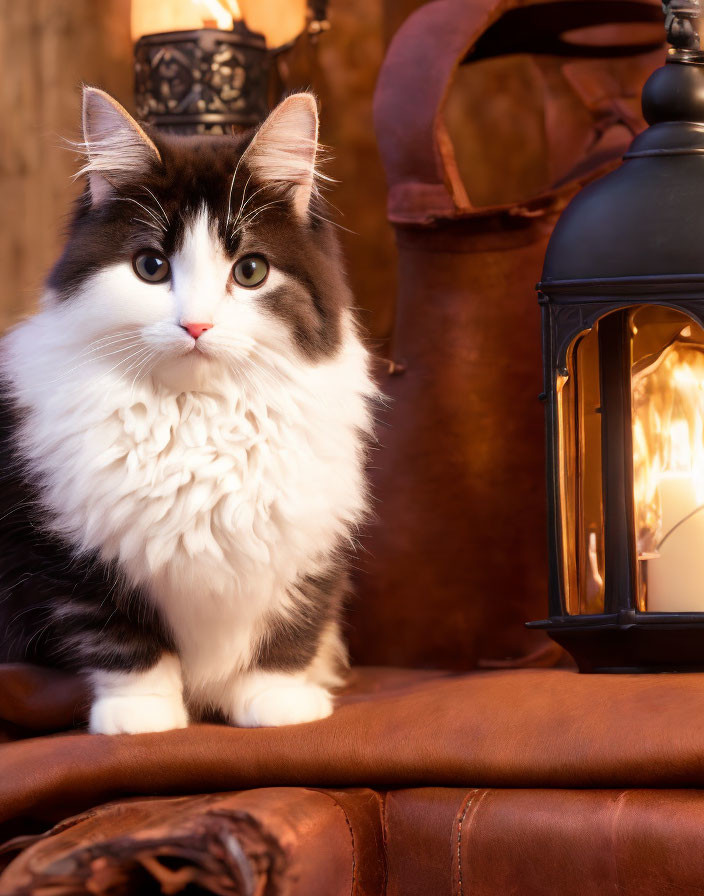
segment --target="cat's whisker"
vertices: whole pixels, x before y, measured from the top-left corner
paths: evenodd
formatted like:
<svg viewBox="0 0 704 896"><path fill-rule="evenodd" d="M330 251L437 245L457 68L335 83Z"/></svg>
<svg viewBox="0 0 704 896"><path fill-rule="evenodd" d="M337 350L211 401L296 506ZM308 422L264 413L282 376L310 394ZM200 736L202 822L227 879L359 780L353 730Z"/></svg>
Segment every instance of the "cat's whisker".
<svg viewBox="0 0 704 896"><path fill-rule="evenodd" d="M135 335L137 331L134 327L126 330L109 333L92 341L85 346L84 349L88 349L96 345L98 345L106 341L118 338Z"/></svg>
<svg viewBox="0 0 704 896"><path fill-rule="evenodd" d="M139 330L133 327L128 330L126 330L109 333L90 342L87 347L99 344L103 342L123 337L135 336Z"/></svg>
<svg viewBox="0 0 704 896"><path fill-rule="evenodd" d="M151 357L151 350L145 347L144 351L134 357L124 370L119 370L118 379L121 381L127 380L127 378L131 376L133 372L138 372L142 363ZM136 374L132 380L128 395L127 405L131 406L133 397L133 389L135 385Z"/></svg>
<svg viewBox="0 0 704 896"><path fill-rule="evenodd" d="M150 359L152 350L146 346L145 349L141 352L136 353L131 359L129 364L123 369L117 368L118 372L117 379L121 382L125 381L132 375L133 371L138 370L142 363ZM132 398L130 393L129 401L131 404ZM115 388L117 388L117 384L115 384Z"/></svg>
<svg viewBox="0 0 704 896"><path fill-rule="evenodd" d="M233 375L234 374L241 386L244 383L246 390L255 392L258 398L262 397L257 384L251 380L245 368L241 363L237 363L231 359L225 359L227 367Z"/></svg>
<svg viewBox="0 0 704 896"><path fill-rule="evenodd" d="M72 361L76 361L85 356L98 352L115 344L128 341L135 338L138 334L134 331L130 333L125 333L121 335L110 336L101 338L90 343L79 352L74 355L69 359Z"/></svg>
<svg viewBox="0 0 704 896"><path fill-rule="evenodd" d="M45 385L52 385L62 381L76 371L97 360L115 355L129 350L137 344L136 340L131 344L123 345L113 351L104 354L96 355L96 357L88 358L81 363L65 371L54 379L46 382Z"/></svg>
<svg viewBox="0 0 704 896"><path fill-rule="evenodd" d="M261 388L261 384L257 382L255 370L247 369L246 366L240 365L237 369L240 374L244 377L250 388L261 402L265 405L281 412L281 402L271 394L265 396Z"/></svg>
<svg viewBox="0 0 704 896"><path fill-rule="evenodd" d="M241 216L244 205L246 193L252 176L251 173L248 177L243 190L240 207L237 216L234 221L232 227L233 232L235 232L237 224Z"/></svg>
<svg viewBox="0 0 704 896"><path fill-rule="evenodd" d="M123 351L127 351L139 342L139 338L135 336L112 343L108 343L93 349L89 352L81 353L69 360L74 360L85 359L78 364L64 372L63 376L73 372L103 357L108 357ZM112 349L108 352L104 350Z"/></svg>
<svg viewBox="0 0 704 896"><path fill-rule="evenodd" d="M253 346L250 353L250 360L262 370L268 374L277 387L296 378L295 371L282 369L281 366L283 359L272 359L262 352L255 346Z"/></svg>
<svg viewBox="0 0 704 896"><path fill-rule="evenodd" d="M121 360L107 371L100 376L99 379L103 379L108 376L120 367L124 363L125 363L131 359L145 351L149 351L149 348L143 346L132 354L126 358Z"/></svg>
<svg viewBox="0 0 704 896"><path fill-rule="evenodd" d="M227 207L227 215L225 227L225 232L227 232L229 225L231 214L231 206L233 189L237 174L244 155L243 153L238 160L233 173L230 185Z"/></svg>
<svg viewBox="0 0 704 896"><path fill-rule="evenodd" d="M154 222L157 227L164 232L166 232L166 227L163 221L162 221L158 212L146 205L133 198L129 199L143 209Z"/></svg>
<svg viewBox="0 0 704 896"><path fill-rule="evenodd" d="M141 360L134 377L130 389L130 396L129 400L131 405L133 400L135 387L139 377L142 373L146 377L153 367L158 361L159 356L158 353L152 350L142 362ZM149 368L150 362L153 362L150 367Z"/></svg>
<svg viewBox="0 0 704 896"><path fill-rule="evenodd" d="M155 354L150 365L147 369L141 372L142 379L145 379L149 377L159 362L160 358L159 354Z"/></svg>
<svg viewBox="0 0 704 896"><path fill-rule="evenodd" d="M132 197L116 196L118 197L114 197L114 201L120 201L131 202L143 210L146 214L152 218L155 224L161 232L166 233L166 228L156 212L149 208L145 205Z"/></svg>
<svg viewBox="0 0 704 896"><path fill-rule="evenodd" d="M284 381L274 372L259 365L252 357L246 359L244 363L240 364L241 368L254 383L262 383L274 392L280 389Z"/></svg>
<svg viewBox="0 0 704 896"><path fill-rule="evenodd" d="M271 189L270 185L266 184L260 187L252 193L250 197L244 201L241 207L240 213L252 202L254 198L262 192L266 190ZM242 199L244 200L244 194Z"/></svg>
<svg viewBox="0 0 704 896"><path fill-rule="evenodd" d="M107 400L113 401L112 396L119 391L126 378L130 375L133 370L140 365L142 361L149 357L149 350L145 348L143 353L138 351L124 370L120 370L120 364L116 365L112 370L103 375L100 379L104 381L107 376L112 375L111 380L108 384L104 397ZM131 395L129 399L129 404L133 403Z"/></svg>
<svg viewBox="0 0 704 896"><path fill-rule="evenodd" d="M157 231L157 233L161 233L164 231L159 227L152 221L146 221L140 218L134 218L133 220L136 222L141 223Z"/></svg>
<svg viewBox="0 0 704 896"><path fill-rule="evenodd" d="M236 230L241 230L253 221L263 212L272 207L283 204L287 202L286 198L281 198L270 202L253 210L242 218L237 226Z"/></svg>
<svg viewBox="0 0 704 896"><path fill-rule="evenodd" d="M165 211L161 203L149 187L143 184L143 189L152 197L158 206L163 216L163 221L166 228L170 227L170 222L168 216Z"/></svg>
<svg viewBox="0 0 704 896"><path fill-rule="evenodd" d="M354 236L358 236L358 233L342 225L337 222L327 218L318 213L312 210L310 213L316 219L328 224Z"/></svg>
<svg viewBox="0 0 704 896"><path fill-rule="evenodd" d="M258 355L254 346L244 346L234 340L221 339L220 344L223 347L242 355L243 359L239 361L240 366L244 366L248 364L257 370L264 377L269 380L269 384L276 388L280 386L284 380L279 374L276 369L267 364L266 359L262 356ZM239 362L231 361L230 363L235 364ZM261 363L257 365L257 358Z"/></svg>

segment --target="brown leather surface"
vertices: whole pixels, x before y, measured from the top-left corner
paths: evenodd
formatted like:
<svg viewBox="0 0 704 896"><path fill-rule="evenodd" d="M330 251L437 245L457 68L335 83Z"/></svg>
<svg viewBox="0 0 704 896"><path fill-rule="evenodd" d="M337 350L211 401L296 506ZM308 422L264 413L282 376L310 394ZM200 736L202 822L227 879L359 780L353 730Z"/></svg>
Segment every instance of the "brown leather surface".
<svg viewBox="0 0 704 896"><path fill-rule="evenodd" d="M509 0L437 0L412 13L394 37L380 75L375 100L376 130L389 184L389 215L396 228L399 257L399 286L392 356L404 369L381 373L381 386L390 401L380 412L379 443L371 462L375 520L366 530L355 583L358 596L349 613L351 652L356 663L468 669L487 661L516 661L538 648L546 636L525 630L524 621L545 617L547 596L544 450L540 318L534 287L540 275L545 247L560 209L583 182L615 164L635 131L644 126L636 106L641 84L663 53L600 60L520 54L458 66L467 51L502 13L522 3ZM523 151L535 157L525 178L527 190L510 202L475 200L470 187L484 181L497 185L510 157ZM529 140L527 116L513 114L511 87L525 74L531 74L533 130L545 138ZM514 150L487 151L492 121L503 126ZM457 129L473 108L486 108L481 127ZM451 98L451 86L459 76L474 105ZM572 4L568 2L551 9L554 28Z"/></svg>
<svg viewBox="0 0 704 896"><path fill-rule="evenodd" d="M0 877L0 895L75 893L111 896L140 892L240 894L253 893L329 896L494 896L513 893L523 896L602 896L655 896L702 893L704 854L700 847L704 816L703 790L614 790L506 789L422 787L379 794L369 790L317 791L301 788L267 788L247 792L166 799L128 800L103 806L61 823L47 835L16 842L24 850Z"/></svg>
<svg viewBox="0 0 704 896"><path fill-rule="evenodd" d="M350 896L380 896L386 879L379 795L369 790L337 792L292 788L273 788L233 794L218 794L170 799L129 800L100 807L63 822L45 836L24 839L14 845L25 848L0 877L0 895L23 894L90 893L94 896L157 892L170 893L259 894L295 896Z"/></svg>
<svg viewBox="0 0 704 896"><path fill-rule="evenodd" d="M89 698L86 682L82 677L42 667L19 663L0 665L0 740L15 739L21 736L29 736L34 732L45 732L70 728L81 723L85 717Z"/></svg>
<svg viewBox="0 0 704 896"><path fill-rule="evenodd" d="M405 373L383 378L382 389L391 398L379 431L380 449L374 453L372 474L376 518L358 562L364 571L356 579L359 596L349 623L354 659L361 663L470 668L480 660L518 657L533 650L545 636L524 629L524 622L545 616L547 593L543 411L537 397L542 388L539 315L532 288L553 223L553 216L517 222L513 230L484 233L470 223L455 224L451 243L446 229L433 235L411 232L399 234L399 288L403 301L397 312L394 358L404 363Z"/></svg>
<svg viewBox="0 0 704 896"><path fill-rule="evenodd" d="M297 727L249 730L207 724L162 734L108 737L76 733L40 737L0 745L0 819L12 833L59 819L112 798L138 794L172 795L268 786L369 787L380 789L431 785L465 787L704 787L704 674L584 676L569 669L526 669L479 672L458 675L358 668L351 687L330 719Z"/></svg>
<svg viewBox="0 0 704 896"><path fill-rule="evenodd" d="M494 896L513 893L522 896L602 896L612 893L622 896L691 896L702 893L704 877L704 854L700 847L704 813L704 792L696 790L592 790L454 790L423 788L389 793L386 802L386 817L389 896Z"/></svg>

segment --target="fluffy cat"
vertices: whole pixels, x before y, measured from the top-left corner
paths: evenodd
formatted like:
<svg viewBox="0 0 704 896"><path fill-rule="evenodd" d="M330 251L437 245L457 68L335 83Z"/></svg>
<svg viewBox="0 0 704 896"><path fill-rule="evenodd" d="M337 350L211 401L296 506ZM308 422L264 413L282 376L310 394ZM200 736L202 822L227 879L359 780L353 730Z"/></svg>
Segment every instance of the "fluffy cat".
<svg viewBox="0 0 704 896"><path fill-rule="evenodd" d="M86 189L77 204L65 249L50 275L39 313L16 326L1 342L0 494L0 660L26 660L89 673L93 691L89 728L102 733L158 731L186 726L189 719L214 711L236 726L268 726L310 721L328 715L345 656L337 618L346 585L345 553L366 510L365 447L372 429L371 404L376 392L368 374L368 356L358 336L333 227L316 213L317 108L312 95L293 94L276 108L256 133L238 137L174 137L142 128L106 93L86 87L83 99Z"/></svg>

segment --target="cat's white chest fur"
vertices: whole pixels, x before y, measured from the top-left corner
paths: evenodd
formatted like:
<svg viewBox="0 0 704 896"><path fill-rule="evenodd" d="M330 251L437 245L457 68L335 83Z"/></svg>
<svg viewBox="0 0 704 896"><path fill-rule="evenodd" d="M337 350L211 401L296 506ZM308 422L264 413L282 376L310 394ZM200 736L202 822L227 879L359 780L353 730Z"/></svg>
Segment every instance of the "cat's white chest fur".
<svg viewBox="0 0 704 896"><path fill-rule="evenodd" d="M361 347L350 326L340 354L319 365L288 366L278 377L269 372L258 380L221 377L204 391L178 393L147 378L135 381L111 371L109 361L83 363L71 372L49 310L18 327L6 341L5 369L27 414L22 443L32 469L39 474L49 524L83 550L98 551L104 560L117 560L134 584L142 586L159 607L179 649L186 686L198 701L211 702L214 693L250 663L267 615L285 611L289 592L301 575L310 574L360 519L365 509L362 433L370 429L368 397L372 392Z"/></svg>

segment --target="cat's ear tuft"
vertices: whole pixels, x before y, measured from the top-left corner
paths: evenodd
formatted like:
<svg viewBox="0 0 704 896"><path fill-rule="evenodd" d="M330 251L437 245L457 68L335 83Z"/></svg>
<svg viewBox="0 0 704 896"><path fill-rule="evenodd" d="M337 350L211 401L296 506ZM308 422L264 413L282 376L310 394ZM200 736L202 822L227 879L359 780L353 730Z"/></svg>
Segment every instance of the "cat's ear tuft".
<svg viewBox="0 0 704 896"><path fill-rule="evenodd" d="M298 93L290 96L275 107L256 133L244 156L244 160L255 178L263 184L279 185L288 190L293 199L294 207L301 216L306 214L315 185L316 173L316 156L318 149L318 112L315 97L308 93Z"/></svg>
<svg viewBox="0 0 704 896"><path fill-rule="evenodd" d="M118 102L106 93L96 88L85 86L83 90L83 139L87 161L78 174L88 175L92 204L99 204L109 197L120 184L145 174L153 164L162 161L157 147L141 127Z"/></svg>

